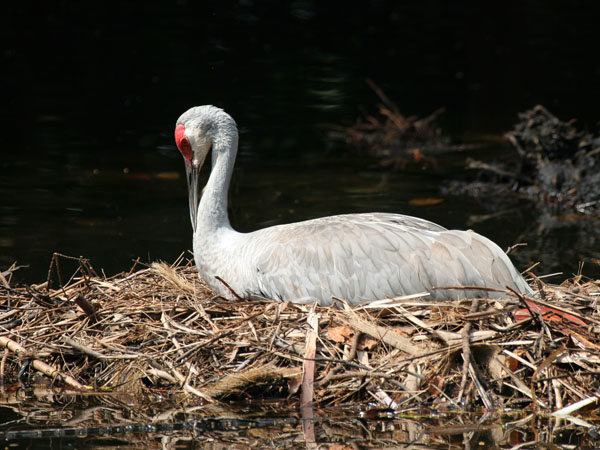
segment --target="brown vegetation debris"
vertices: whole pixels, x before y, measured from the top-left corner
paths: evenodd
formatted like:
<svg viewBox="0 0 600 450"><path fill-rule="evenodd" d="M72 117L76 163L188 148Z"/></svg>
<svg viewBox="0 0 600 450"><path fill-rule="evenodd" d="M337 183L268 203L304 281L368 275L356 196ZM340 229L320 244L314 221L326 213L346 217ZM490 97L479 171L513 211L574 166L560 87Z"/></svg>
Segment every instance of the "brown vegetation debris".
<svg viewBox="0 0 600 450"><path fill-rule="evenodd" d="M366 113L355 124L345 127L337 127L329 134L332 138L342 140L351 146L366 150L370 154L380 159L380 164L393 170L403 169L410 162L435 165L434 155L440 153L468 149L474 146L452 144L448 138L442 135L442 131L436 124L437 118L444 112L444 108L439 108L426 117L406 116L401 113L399 107L384 93L382 89L371 80L367 78L367 83L377 96L381 103L377 105L378 109L378 115Z"/></svg>
<svg viewBox="0 0 600 450"><path fill-rule="evenodd" d="M502 195L527 199L566 214L570 212L588 216L600 216L600 137L575 128L575 120L562 121L541 105L537 105L531 109L517 115L519 120L511 131L505 135L516 151L517 158L506 164L497 162L490 164L472 159L467 161L467 168L474 170L476 174L476 180L471 182L452 182L445 188L446 192L469 195L488 199ZM578 217L571 214L570 219Z"/></svg>
<svg viewBox="0 0 600 450"><path fill-rule="evenodd" d="M396 298L351 308L340 299L337 307L316 307L271 301L227 301L217 296L199 279L196 269L189 261L171 266L162 263L137 271L108 278L98 276L83 259L77 272L63 286L11 287L9 274L0 288L0 344L6 348L0 371L5 385L17 380L31 384L34 373L43 373L53 384L97 392L120 392L140 397L170 391L189 404L218 404L222 399L297 398L301 379L304 399L321 407L366 404L375 400L384 408L403 411L425 407L475 409L539 408L552 411L587 400L600 388L600 305L600 281L577 277L558 285L545 284L538 278L536 287L544 296L494 300L433 302L425 298Z"/></svg>

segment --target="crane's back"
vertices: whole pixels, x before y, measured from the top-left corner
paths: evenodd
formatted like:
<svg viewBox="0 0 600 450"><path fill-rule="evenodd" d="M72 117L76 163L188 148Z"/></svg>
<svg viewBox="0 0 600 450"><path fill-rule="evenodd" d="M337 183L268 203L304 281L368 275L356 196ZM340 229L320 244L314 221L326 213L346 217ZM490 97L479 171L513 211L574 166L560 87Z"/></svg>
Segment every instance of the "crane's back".
<svg viewBox="0 0 600 450"><path fill-rule="evenodd" d="M471 231L448 230L429 221L402 215L376 213L333 216L291 224L272 227L247 234L236 233L228 245L211 254L213 259L218 255L229 260L229 267L222 266L222 277L238 294L248 297L265 297L309 304L316 300L322 305L330 304L333 297L343 298L352 304L405 295L426 292L436 301L472 297L505 297L505 294L477 289L439 289L445 287L473 286L500 289L510 288L523 293L532 293L530 288L502 250L487 238ZM204 278L223 295L231 298L232 293L210 274L205 272Z"/></svg>

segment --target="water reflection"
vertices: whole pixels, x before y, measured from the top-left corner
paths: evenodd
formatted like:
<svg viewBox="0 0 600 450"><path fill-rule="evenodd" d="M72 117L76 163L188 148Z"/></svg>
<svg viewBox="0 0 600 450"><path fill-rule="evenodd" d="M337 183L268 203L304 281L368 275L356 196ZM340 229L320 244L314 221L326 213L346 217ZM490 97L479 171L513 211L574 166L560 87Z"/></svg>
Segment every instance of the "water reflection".
<svg viewBox="0 0 600 450"><path fill-rule="evenodd" d="M468 136L507 131L516 119L516 112L537 102L549 105L560 117L579 117L584 124L597 120L596 102L590 99L595 63L595 16L582 5L570 8L554 5L541 8L534 1L515 8L505 5L492 15L476 4L457 7L441 2L429 4L384 1L366 2L360 9L347 8L341 16L339 5L308 0L289 2L237 1L202 5L184 1L169 6L130 2L119 15L109 15L100 5L67 3L30 10L23 4L10 8L5 49L7 106L3 110L0 171L0 268L4 269L16 260L32 267L16 275L18 280L36 282L43 280L53 251L86 256L109 274L125 270L133 258L173 260L191 245L184 181L159 179L157 173L182 173L180 158L172 145L172 125L181 112L194 104L222 105L238 121L242 133L240 157L233 188L232 220L241 230L328 214L380 210L418 215L458 229L469 225L506 247L522 240L530 245L514 254L521 269L541 259L541 271L575 272L580 257L589 261L598 247L596 226L577 220L551 227L526 205L517 205L518 213L480 220L491 212L467 199L445 198L441 204L418 207L409 203L414 197L439 196L437 185L458 172L458 164L434 173L415 167L388 177L370 161L340 157L324 136L328 125L352 123L362 110L373 108L376 98L363 81L370 76L409 114L424 115L443 105L447 112L440 125L451 135ZM570 70L555 71L556 60ZM132 28L131 17L143 16ZM599 271L592 265L587 273L597 275Z"/></svg>
<svg viewBox="0 0 600 450"><path fill-rule="evenodd" d="M570 217L554 217L548 212L533 210L529 203L500 201L476 202L470 198L442 196L438 187L445 181L462 175L461 158L439 159L437 167L408 166L402 172L391 172L377 167L376 161L339 150L325 155L308 152L292 158L265 159L241 155L234 177L230 195L231 221L240 231L248 231L267 226L341 213L378 211L403 213L429 219L451 228L471 228L495 241L504 249L522 241L529 245L517 249L512 256L521 270L540 260L539 274L561 271L568 275L577 271L580 259L588 262L582 273L597 277L599 267L591 262L600 247L597 221L592 218ZM186 186L182 176L180 157L171 146L171 153L165 156L166 148L146 154L142 162L113 158L99 166L92 162L65 164L48 161L33 170L16 167L0 185L0 195L5 198L0 223L0 266L4 270L15 261L32 266L16 274L17 280L35 282L44 281L53 251L89 258L96 269L104 268L108 275L126 270L137 257L150 261L157 259L172 260L191 247L191 233L186 201ZM432 199L436 201L421 202L417 199Z"/></svg>
<svg viewBox="0 0 600 450"><path fill-rule="evenodd" d="M562 446L595 448L600 442L592 430L574 426L570 422L517 411L482 415L468 412L417 410L396 411L377 409L318 409L309 424L298 416L294 407L281 401L232 404L188 405L182 408L177 395L147 399L141 404L135 399L122 394L85 395L46 387L37 387L30 390L3 390L0 396L0 436L10 448L50 448L75 446L79 448L104 448L108 445L173 448L196 448L203 445L236 447L310 448L315 445L342 445L348 447L377 447L446 449L449 445L461 448L513 448L517 446ZM306 428L314 429L314 434L306 435Z"/></svg>

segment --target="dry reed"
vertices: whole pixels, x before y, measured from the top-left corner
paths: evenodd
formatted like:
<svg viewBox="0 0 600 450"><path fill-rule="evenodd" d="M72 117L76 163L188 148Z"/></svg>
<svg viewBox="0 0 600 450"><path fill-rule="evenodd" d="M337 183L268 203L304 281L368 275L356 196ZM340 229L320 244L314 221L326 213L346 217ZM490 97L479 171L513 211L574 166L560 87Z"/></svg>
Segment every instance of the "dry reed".
<svg viewBox="0 0 600 450"><path fill-rule="evenodd" d="M10 270L0 284L0 344L6 348L0 366L4 386L17 380L28 383L28 376L41 372L56 385L98 392L123 392L141 397L159 392L175 392L187 404L218 404L225 399L238 400L262 398L301 399L297 392L302 389L302 403L310 401L322 407L377 403L385 410L418 411L423 408L504 410L518 407L568 416L595 406L600 385L600 338L600 282L577 276L557 286L534 279L539 298L526 298L515 294L508 300L472 300L433 302L416 296L386 300L352 308L339 299L333 307L315 307L272 301L226 301L214 294L199 278L192 264L181 259L172 266L158 262L147 268L109 278L96 275L87 261L79 259L80 269L63 286L35 285L10 287Z"/></svg>

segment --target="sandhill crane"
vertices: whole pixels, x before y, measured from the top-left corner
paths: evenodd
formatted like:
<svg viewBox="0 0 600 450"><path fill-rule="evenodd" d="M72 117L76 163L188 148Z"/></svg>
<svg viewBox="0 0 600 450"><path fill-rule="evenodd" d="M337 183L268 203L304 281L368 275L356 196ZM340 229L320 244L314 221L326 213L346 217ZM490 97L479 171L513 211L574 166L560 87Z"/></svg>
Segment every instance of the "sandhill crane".
<svg viewBox="0 0 600 450"><path fill-rule="evenodd" d="M274 226L249 233L239 233L230 226L227 210L228 191L238 147L238 133L235 121L222 109L208 105L194 107L182 114L176 123L175 138L177 146L184 158L187 175L195 261L200 275L217 293L228 299L236 298L234 293L245 298L263 297L305 303L332 304L332 295L354 304L386 298L426 292L435 300L454 299L469 297L506 297L503 293L472 289L435 289L450 286L509 288L529 295L532 290L502 250L490 240L472 231L450 230L424 219L399 214L379 213L338 215L289 224ZM200 190L198 174L212 148L212 168L207 184Z"/></svg>

